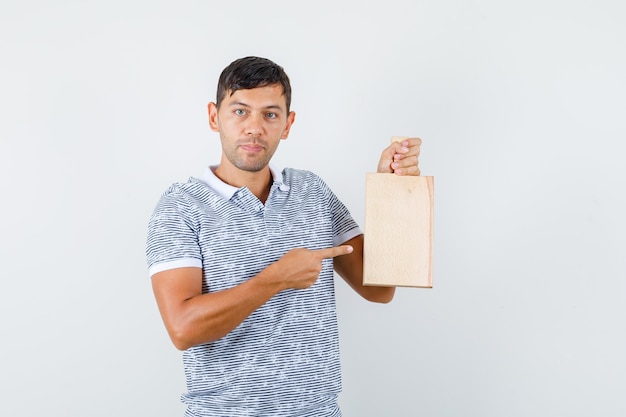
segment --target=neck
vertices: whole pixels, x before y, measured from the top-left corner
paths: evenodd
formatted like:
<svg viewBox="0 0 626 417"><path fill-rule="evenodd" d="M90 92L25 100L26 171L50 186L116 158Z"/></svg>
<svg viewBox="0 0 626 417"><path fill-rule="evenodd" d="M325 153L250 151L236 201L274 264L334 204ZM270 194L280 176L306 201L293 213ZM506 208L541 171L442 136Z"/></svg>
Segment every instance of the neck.
<svg viewBox="0 0 626 417"><path fill-rule="evenodd" d="M244 171L229 164L222 163L215 169L214 173L217 177L226 183L237 188L246 187L264 204L268 197L271 185L273 180L271 172L268 166L264 167L262 170L255 172Z"/></svg>

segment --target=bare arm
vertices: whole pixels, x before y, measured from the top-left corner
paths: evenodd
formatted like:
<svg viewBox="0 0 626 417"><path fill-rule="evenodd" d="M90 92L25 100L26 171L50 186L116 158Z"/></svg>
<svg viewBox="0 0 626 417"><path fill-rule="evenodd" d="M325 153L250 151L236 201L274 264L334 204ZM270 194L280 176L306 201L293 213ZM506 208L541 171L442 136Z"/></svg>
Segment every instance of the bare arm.
<svg viewBox="0 0 626 417"><path fill-rule="evenodd" d="M242 322L253 312L277 293L287 288L302 289L310 287L317 279L322 268L322 259L348 254L353 250L350 246L342 246L318 250L309 250L300 248L291 250L275 263L270 265L258 274L241 284L227 290L202 294L202 269L193 267L173 269L157 273L152 276L152 285L158 307L169 335L176 348L184 350L196 345L213 341L225 336Z"/></svg>
<svg viewBox="0 0 626 417"><path fill-rule="evenodd" d="M334 261L334 269L356 292L368 301L383 303L388 303L393 299L395 292L395 287L367 286L363 286L363 249L364 235L359 235L344 243L353 247L354 249L352 253L348 255L336 258Z"/></svg>

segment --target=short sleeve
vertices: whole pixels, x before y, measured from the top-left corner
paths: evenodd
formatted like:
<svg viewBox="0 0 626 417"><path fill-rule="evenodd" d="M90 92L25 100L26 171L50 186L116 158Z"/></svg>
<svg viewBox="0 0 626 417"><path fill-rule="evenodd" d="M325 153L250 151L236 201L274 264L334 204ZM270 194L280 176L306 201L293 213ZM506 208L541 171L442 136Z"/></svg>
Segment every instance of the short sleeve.
<svg viewBox="0 0 626 417"><path fill-rule="evenodd" d="M146 245L146 257L150 276L162 271L182 267L202 267L202 258L197 236L197 223L194 219L194 210L184 193L179 191L173 186L163 194L156 206L149 220Z"/></svg>
<svg viewBox="0 0 626 417"><path fill-rule="evenodd" d="M335 246L340 245L353 238L363 233L358 225L351 215L347 208L338 198L326 183L322 179L318 177L321 189L324 195L327 200L332 220L333 234L333 243Z"/></svg>

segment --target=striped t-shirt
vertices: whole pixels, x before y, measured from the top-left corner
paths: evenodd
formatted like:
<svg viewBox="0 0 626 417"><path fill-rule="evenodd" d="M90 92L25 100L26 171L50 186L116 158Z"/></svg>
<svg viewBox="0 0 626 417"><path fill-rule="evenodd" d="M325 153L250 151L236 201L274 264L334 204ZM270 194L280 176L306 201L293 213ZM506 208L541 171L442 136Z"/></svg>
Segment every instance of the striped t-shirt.
<svg viewBox="0 0 626 417"><path fill-rule="evenodd" d="M203 271L203 292L215 292L235 286L254 276L293 248L320 249L338 245L362 233L346 208L319 177L308 171L285 169L279 174L272 169L273 183L265 206L245 187L238 189L222 182L208 167L201 179L190 178L188 182L173 184L161 197L149 222L146 252L150 274L179 267L201 267ZM319 278L310 288L302 290L291 289L280 292L254 312L230 333L217 341L193 347L183 352L183 358L188 392L181 397L187 405L186 416L290 416L340 416L337 397L341 389L341 379L332 259L325 259Z"/></svg>

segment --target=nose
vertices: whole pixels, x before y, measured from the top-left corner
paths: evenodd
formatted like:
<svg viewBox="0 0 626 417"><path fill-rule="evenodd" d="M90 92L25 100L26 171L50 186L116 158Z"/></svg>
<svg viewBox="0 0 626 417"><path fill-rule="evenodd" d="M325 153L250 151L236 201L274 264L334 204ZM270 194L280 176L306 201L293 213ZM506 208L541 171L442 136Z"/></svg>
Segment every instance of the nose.
<svg viewBox="0 0 626 417"><path fill-rule="evenodd" d="M253 115L248 116L247 122L245 128L245 133L248 135L257 136L261 135L262 131L263 131L262 118L260 115Z"/></svg>

